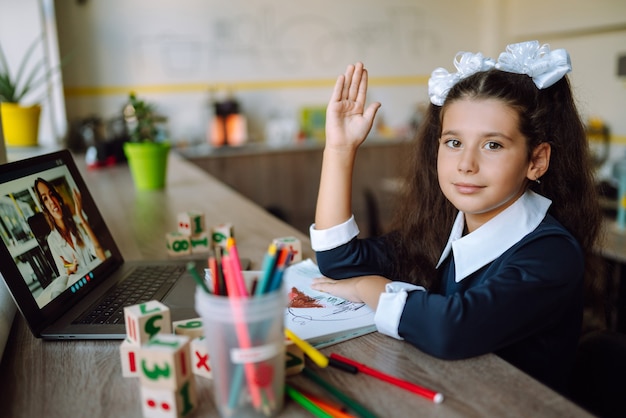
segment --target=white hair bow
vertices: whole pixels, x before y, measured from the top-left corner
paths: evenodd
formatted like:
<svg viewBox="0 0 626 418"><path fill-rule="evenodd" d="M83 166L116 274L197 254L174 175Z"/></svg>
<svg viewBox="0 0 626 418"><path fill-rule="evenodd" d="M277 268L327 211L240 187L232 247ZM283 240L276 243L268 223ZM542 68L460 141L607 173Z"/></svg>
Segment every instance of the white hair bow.
<svg viewBox="0 0 626 418"><path fill-rule="evenodd" d="M456 84L460 80L480 71L485 71L494 67L495 63L493 59L484 57L481 53L460 52L455 55L454 65L457 69L457 73L450 73L444 68L437 68L432 73L428 83L430 100L434 105L442 106L450 88Z"/></svg>
<svg viewBox="0 0 626 418"><path fill-rule="evenodd" d="M548 44L540 45L538 41L529 41L520 43L512 44L507 46L506 51L501 53L496 64L496 68L504 71L527 75L531 77L537 88L542 89L549 87L559 80L572 69L569 55L565 49L558 49L551 52Z"/></svg>
<svg viewBox="0 0 626 418"><path fill-rule="evenodd" d="M438 68L433 71L428 83L430 102L438 106L442 106L450 89L459 81L477 72L484 71L494 67L503 71L527 75L531 77L538 89L548 88L572 70L569 55L566 50L562 49L551 51L549 45L545 44L541 46L537 40L508 45L505 52L501 53L497 62L490 58L483 57L481 53L459 52L455 57L454 64L457 69L457 73L450 73L443 68Z"/></svg>

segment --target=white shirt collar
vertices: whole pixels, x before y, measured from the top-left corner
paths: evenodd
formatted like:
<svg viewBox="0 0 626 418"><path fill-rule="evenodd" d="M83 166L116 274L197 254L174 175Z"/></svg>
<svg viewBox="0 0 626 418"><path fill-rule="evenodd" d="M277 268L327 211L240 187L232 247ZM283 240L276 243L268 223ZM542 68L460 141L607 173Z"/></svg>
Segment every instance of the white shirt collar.
<svg viewBox="0 0 626 418"><path fill-rule="evenodd" d="M453 226L447 243L437 265L439 267L452 251L455 263L455 281L458 282L494 260L510 248L538 226L544 218L551 203L547 198L528 190L514 203L492 219L471 233L463 236L463 231L465 222L463 212L459 212Z"/></svg>

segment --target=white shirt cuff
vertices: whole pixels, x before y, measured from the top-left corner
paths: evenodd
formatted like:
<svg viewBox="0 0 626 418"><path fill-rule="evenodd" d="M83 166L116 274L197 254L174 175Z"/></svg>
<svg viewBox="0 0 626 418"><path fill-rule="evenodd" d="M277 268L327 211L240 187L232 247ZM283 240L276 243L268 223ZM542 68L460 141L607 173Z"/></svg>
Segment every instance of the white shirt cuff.
<svg viewBox="0 0 626 418"><path fill-rule="evenodd" d="M375 323L377 330L381 333L400 340L404 340L398 333L399 322L408 296L408 292L418 290L425 291L424 287L404 282L393 282L386 284L385 293L380 294L378 305L375 314Z"/></svg>
<svg viewBox="0 0 626 418"><path fill-rule="evenodd" d="M326 229L321 230L315 229L315 224L312 224L309 229L312 249L315 251L324 251L333 249L347 243L359 234L359 230L353 215L345 222Z"/></svg>

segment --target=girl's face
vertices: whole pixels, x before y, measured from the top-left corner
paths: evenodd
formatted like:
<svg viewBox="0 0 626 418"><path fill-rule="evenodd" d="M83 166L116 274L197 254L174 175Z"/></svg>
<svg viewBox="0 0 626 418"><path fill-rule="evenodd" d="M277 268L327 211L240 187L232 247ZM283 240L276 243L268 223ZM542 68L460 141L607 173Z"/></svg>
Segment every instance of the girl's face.
<svg viewBox="0 0 626 418"><path fill-rule="evenodd" d="M62 219L62 209L59 201L51 191L49 187L43 183L38 183L37 188L45 207L52 217L56 220Z"/></svg>
<svg viewBox="0 0 626 418"><path fill-rule="evenodd" d="M437 163L439 185L446 198L459 210L464 212L468 231L473 231L494 217L515 202L524 193L527 176L533 180L531 169L533 165L528 159L527 142L518 129L518 116L515 110L498 100L477 100L463 99L448 105L443 116Z"/></svg>

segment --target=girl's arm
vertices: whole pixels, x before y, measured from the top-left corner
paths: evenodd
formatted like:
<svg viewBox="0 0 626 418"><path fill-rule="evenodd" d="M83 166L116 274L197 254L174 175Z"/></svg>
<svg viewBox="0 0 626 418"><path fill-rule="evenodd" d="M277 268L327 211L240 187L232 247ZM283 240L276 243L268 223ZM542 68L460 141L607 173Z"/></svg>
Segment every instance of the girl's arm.
<svg viewBox="0 0 626 418"><path fill-rule="evenodd" d="M368 77L362 63L347 66L345 74L338 77L326 113L326 143L323 155L323 161L316 209L315 224L315 229L326 229L344 222L350 218L352 214L351 202L352 190L352 173L357 149L364 140L372 127L374 118L381 103L373 103L365 107Z"/></svg>

